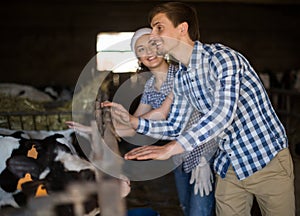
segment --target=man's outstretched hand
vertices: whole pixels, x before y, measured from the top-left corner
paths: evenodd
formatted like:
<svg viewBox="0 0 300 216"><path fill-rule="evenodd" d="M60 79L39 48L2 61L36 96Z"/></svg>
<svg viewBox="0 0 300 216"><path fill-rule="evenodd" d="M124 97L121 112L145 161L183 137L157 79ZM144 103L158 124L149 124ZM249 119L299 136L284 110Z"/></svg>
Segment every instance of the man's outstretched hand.
<svg viewBox="0 0 300 216"><path fill-rule="evenodd" d="M170 158L171 156L185 152L184 151L184 150L180 144L175 141L173 141L161 146L144 146L136 148L124 155L125 159L130 160L136 159L137 160L146 160L150 159L159 160L165 160Z"/></svg>

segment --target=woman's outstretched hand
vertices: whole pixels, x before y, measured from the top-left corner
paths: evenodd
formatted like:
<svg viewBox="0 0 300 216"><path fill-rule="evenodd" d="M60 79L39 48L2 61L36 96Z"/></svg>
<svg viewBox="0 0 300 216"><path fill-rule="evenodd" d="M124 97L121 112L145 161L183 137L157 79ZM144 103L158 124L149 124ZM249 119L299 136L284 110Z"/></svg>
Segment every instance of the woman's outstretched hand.
<svg viewBox="0 0 300 216"><path fill-rule="evenodd" d="M65 123L69 128L74 129L81 132L89 134L93 133L92 132L92 128L89 126L83 125L77 122L71 121L66 121Z"/></svg>

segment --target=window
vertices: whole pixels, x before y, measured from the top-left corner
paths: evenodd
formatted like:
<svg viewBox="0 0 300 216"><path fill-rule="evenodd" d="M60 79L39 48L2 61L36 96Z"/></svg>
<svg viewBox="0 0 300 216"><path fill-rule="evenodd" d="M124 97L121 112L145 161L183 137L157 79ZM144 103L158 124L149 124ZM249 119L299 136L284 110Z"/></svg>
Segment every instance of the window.
<svg viewBox="0 0 300 216"><path fill-rule="evenodd" d="M131 50L130 46L130 42L134 32L106 32L97 34L97 42L96 46L97 56L97 71L111 71L116 73L129 72L136 72L138 66L138 62L134 54Z"/></svg>

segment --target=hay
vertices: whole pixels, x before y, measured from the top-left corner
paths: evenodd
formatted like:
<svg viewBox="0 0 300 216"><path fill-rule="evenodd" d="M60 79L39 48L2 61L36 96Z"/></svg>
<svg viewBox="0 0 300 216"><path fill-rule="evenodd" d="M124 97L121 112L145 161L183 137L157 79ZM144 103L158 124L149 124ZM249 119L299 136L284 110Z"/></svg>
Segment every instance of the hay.
<svg viewBox="0 0 300 216"><path fill-rule="evenodd" d="M94 117L95 101L100 87L102 92L108 93L110 90L112 79L110 73L107 77L107 73L98 73L86 82L77 88L73 96L72 100L58 103L56 102L41 102L35 101L22 97L5 95L0 93L0 127L18 130L62 130L67 128L64 121L72 120L77 121L81 123L90 122L86 116ZM78 115L75 113L84 113ZM72 118L72 111L73 113L73 120Z"/></svg>
<svg viewBox="0 0 300 216"><path fill-rule="evenodd" d="M14 97L0 94L0 113L1 111L0 120L0 127L4 128L8 128L16 130L62 130L67 128L64 122L71 119L71 109L68 104L71 102L67 102L59 106L53 105L49 109L49 103L33 101L26 98Z"/></svg>

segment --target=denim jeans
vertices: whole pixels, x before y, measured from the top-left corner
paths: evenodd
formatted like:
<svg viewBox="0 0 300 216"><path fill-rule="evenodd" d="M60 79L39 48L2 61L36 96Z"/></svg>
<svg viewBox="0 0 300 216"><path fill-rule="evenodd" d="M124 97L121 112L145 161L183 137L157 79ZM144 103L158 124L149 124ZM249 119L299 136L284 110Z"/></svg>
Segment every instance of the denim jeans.
<svg viewBox="0 0 300 216"><path fill-rule="evenodd" d="M213 185L213 190L207 197L204 193L204 195L202 198L199 193L198 191L197 195L194 195L194 184L191 185L189 182L190 181L191 173L185 173L183 170L182 164L174 170L174 173L177 190L178 195L180 204L184 213L184 216L211 216L215 215L215 207L214 186L214 182ZM212 167L213 160L210 161L211 169Z"/></svg>

